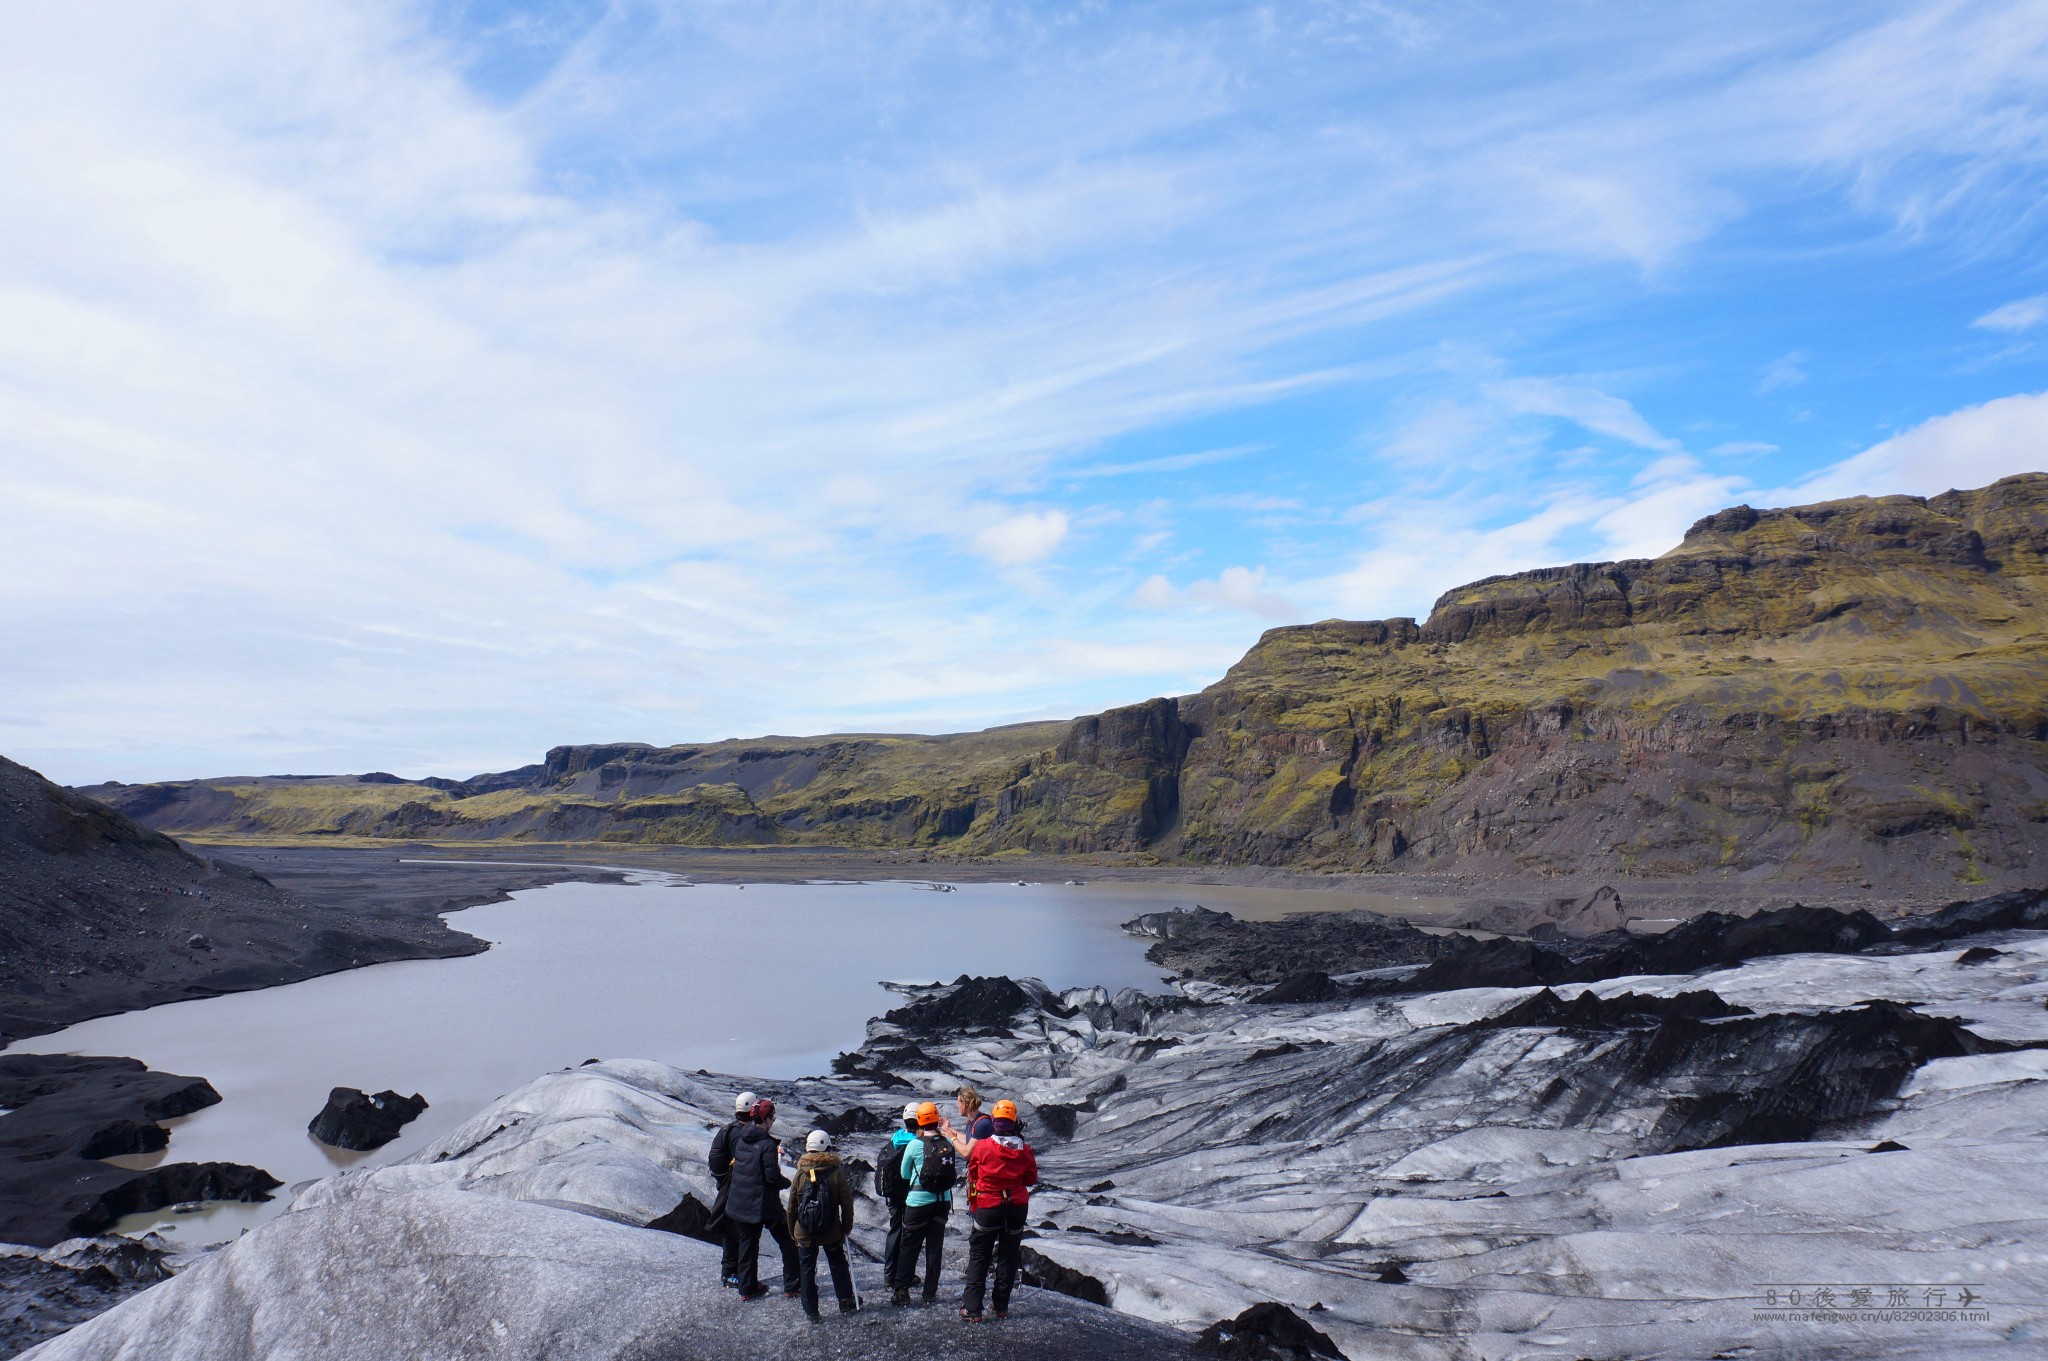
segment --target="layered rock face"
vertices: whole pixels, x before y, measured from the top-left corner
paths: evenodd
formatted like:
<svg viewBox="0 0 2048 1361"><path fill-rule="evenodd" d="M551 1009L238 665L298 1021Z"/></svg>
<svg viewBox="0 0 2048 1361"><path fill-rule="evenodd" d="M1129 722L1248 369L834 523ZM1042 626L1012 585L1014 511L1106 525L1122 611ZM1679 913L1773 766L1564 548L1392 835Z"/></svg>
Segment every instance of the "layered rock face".
<svg viewBox="0 0 2048 1361"><path fill-rule="evenodd" d="M542 764L462 782L363 778L214 780L90 791L156 827L208 835L603 840L694 845L808 842L948 850L1128 853L1194 861L1489 874L1761 875L1913 888L2022 881L2048 854L2048 474L1935 497L1862 498L1776 511L1736 507L1702 520L1662 558L1551 568L1482 581L1446 593L1426 620L1336 621L1272 630L1214 687L1059 724L1035 724L946 737L846 736L657 748L633 744L555 749Z"/></svg>
<svg viewBox="0 0 2048 1361"><path fill-rule="evenodd" d="M1699 521L1676 550L1652 560L1549 569L1476 583L1445 594L1426 622L1332 623L1272 631L1220 684L1181 704L1184 719L1204 735L1189 748L1175 846L1182 854L1354 864L1450 865L1480 871L1587 869L1648 875L1790 871L1861 883L2021 876L2043 848L2048 809L2048 575L2048 477L2032 475L1942 497L1862 499L1772 512L1739 507Z"/></svg>

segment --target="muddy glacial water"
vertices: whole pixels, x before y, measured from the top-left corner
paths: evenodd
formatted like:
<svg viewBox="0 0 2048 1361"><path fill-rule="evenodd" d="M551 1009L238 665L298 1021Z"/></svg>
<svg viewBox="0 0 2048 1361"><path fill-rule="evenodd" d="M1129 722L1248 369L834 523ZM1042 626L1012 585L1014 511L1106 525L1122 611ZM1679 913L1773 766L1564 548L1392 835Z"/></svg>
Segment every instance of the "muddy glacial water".
<svg viewBox="0 0 2048 1361"><path fill-rule="evenodd" d="M116 1160L125 1166L218 1159L260 1165L290 1185L359 1164L404 1158L494 1099L543 1073L592 1058L645 1057L692 1069L784 1078L827 1073L833 1056L860 1043L867 1019L899 1003L881 982L934 982L967 973L1039 977L1052 986L1158 987L1161 974L1119 924L1141 912L1201 904L1247 917L1357 907L1428 915L1439 903L1374 895L1144 883L936 885L900 882L694 885L662 874L619 885L564 883L517 893L508 901L448 914L451 926L493 942L485 954L382 964L266 990L181 1002L90 1021L12 1045L10 1052L130 1055L160 1070L206 1077L224 1097L221 1104L169 1123L173 1139L164 1154ZM423 1094L431 1107L394 1142L369 1154L329 1150L305 1131L335 1085ZM132 1217L121 1229L168 1228L186 1242L220 1241L283 1209L288 1189L272 1202Z"/></svg>

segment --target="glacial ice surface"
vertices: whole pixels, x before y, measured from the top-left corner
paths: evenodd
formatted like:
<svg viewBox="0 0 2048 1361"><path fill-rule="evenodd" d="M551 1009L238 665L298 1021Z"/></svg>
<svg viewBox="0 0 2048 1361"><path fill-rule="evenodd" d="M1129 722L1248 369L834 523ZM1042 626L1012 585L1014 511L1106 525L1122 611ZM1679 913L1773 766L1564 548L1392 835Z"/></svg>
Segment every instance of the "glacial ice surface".
<svg viewBox="0 0 2048 1361"><path fill-rule="evenodd" d="M739 1086L775 1097L785 1137L863 1108L885 1125L911 1089L937 1096L964 1081L1023 1105L1047 1180L1032 1203L1030 1249L1045 1264L1092 1279L1125 1320L1039 1291L1019 1304L1038 1334L1010 1334L1008 1355L1166 1355L1186 1334L1268 1300L1289 1306L1353 1358L1910 1357L2048 1355L2048 1047L2048 934L2008 932L1917 954L1775 956L1697 975L1637 977L1555 988L1490 988L1339 1003L1255 1004L1224 988L1160 997L1015 983L1020 1003L999 1023L953 1032L924 1025L944 1004L877 1020L837 1077L785 1083L696 1074L624 1059L543 1075L398 1165L350 1171L298 1188L291 1213L31 1354L44 1361L131 1356L708 1356L760 1351L856 1357L915 1336L926 1349L973 1356L988 1333L885 1312L831 1328L741 1341L707 1245L638 1227L712 1194L702 1159ZM1972 1293L1988 1321L1759 1315L1766 1289L1827 1286ZM876 1133L841 1140L862 1188L854 1255L871 1296L883 1214L864 1174ZM2000 955L1959 964L1963 947L1989 942ZM966 1000L1010 1002L1009 989L981 986Z"/></svg>

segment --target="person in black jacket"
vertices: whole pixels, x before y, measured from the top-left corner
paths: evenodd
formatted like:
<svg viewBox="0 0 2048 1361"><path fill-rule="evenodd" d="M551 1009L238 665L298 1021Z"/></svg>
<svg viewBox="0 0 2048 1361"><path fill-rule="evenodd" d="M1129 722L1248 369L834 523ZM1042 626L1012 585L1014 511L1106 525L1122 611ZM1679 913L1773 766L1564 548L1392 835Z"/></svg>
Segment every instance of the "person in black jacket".
<svg viewBox="0 0 2048 1361"><path fill-rule="evenodd" d="M905 1145L917 1137L918 1102L910 1102L902 1109L902 1124L881 1147L876 1159L877 1191L889 1208L889 1220L884 1242L883 1267L884 1284L894 1290L901 1272L901 1250L904 1238L903 1226L909 1185L902 1177L900 1162Z"/></svg>
<svg viewBox="0 0 2048 1361"><path fill-rule="evenodd" d="M713 1227L723 1227L730 1173L735 1147L741 1131L752 1124L752 1109L759 1098L751 1090L735 1096L733 1121L719 1129L712 1139L708 1156L709 1171L717 1188L710 1215ZM721 1265L721 1284L735 1289L739 1283L736 1259L737 1239L728 1231L724 1236L724 1246Z"/></svg>
<svg viewBox="0 0 2048 1361"><path fill-rule="evenodd" d="M751 1124L741 1131L733 1151L726 1205L727 1235L734 1245L741 1301L757 1300L771 1292L759 1279L758 1261L761 1230L766 1227L782 1252L784 1296L795 1299L800 1293L799 1257L787 1227L779 1192L790 1184L781 1169L779 1144L770 1133L774 1116L774 1102L763 1098L753 1107Z"/></svg>

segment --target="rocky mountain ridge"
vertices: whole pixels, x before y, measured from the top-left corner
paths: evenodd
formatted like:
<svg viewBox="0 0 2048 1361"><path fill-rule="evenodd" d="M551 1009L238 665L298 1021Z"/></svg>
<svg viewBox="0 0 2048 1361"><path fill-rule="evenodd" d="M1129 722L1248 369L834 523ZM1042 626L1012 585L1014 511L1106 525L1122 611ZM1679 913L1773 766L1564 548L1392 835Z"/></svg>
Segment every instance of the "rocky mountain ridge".
<svg viewBox="0 0 2048 1361"><path fill-rule="evenodd" d="M87 790L149 826L195 837L575 841L700 845L836 844L976 855L1012 851L1130 854L1167 860L1417 872L1798 878L1915 889L2026 882L2048 849L2048 473L1939 496L1859 498L1784 509L1731 508L1698 521L1678 547L1655 559L1546 568L1479 581L1445 593L1426 620L1331 621L1272 630L1210 688L1074 719L938 737L851 734L658 747L634 743L557 747L539 764L462 781L388 776L224 778Z"/></svg>

